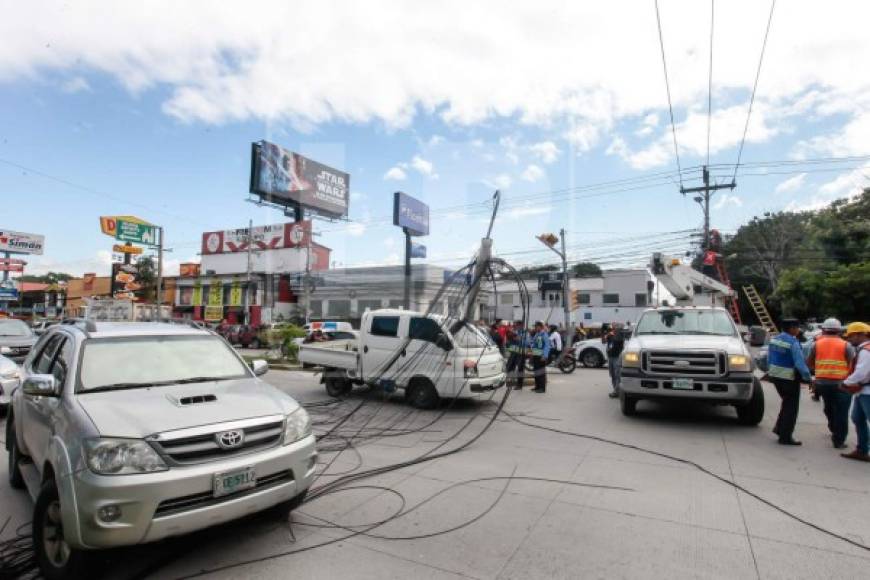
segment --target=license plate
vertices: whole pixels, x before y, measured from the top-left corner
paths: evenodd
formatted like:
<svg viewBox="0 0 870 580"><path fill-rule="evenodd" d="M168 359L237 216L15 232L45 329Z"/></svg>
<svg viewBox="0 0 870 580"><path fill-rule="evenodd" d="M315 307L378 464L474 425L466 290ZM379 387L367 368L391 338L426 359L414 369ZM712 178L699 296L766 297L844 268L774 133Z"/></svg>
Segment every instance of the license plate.
<svg viewBox="0 0 870 580"><path fill-rule="evenodd" d="M256 483L256 475L253 467L248 467L242 469L214 475L213 496L218 497L224 496L255 487Z"/></svg>
<svg viewBox="0 0 870 580"><path fill-rule="evenodd" d="M675 378L672 385L674 389L689 390L693 390L694 388L693 380L685 378Z"/></svg>

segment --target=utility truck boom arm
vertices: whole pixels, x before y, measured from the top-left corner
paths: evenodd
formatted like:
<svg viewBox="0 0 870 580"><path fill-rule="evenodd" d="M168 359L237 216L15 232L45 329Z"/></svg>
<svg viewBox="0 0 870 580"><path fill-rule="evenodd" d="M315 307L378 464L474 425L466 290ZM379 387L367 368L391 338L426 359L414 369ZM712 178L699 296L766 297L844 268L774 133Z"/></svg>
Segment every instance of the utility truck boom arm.
<svg viewBox="0 0 870 580"><path fill-rule="evenodd" d="M694 305L694 300L696 293L696 288L700 287L702 293L710 295L713 305L720 304L725 297L732 298L736 294L729 286L703 274L690 266L682 264L679 259L659 253L654 253L650 265L651 271L675 298L680 305Z"/></svg>

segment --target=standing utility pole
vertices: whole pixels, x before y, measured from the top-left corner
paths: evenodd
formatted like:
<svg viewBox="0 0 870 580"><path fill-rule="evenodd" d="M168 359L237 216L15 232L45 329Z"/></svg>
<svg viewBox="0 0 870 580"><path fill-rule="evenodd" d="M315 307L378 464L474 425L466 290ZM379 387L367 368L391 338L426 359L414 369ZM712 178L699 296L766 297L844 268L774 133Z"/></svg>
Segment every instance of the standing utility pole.
<svg viewBox="0 0 870 580"><path fill-rule="evenodd" d="M567 337L565 341L565 345L562 352L562 356L569 352L572 344L573 334L570 330L571 323L570 316L570 306L569 299L570 289L567 262L565 230L560 228L560 235L558 240L551 234L545 234L538 236L538 239L553 251L560 257L562 264L562 289L563 301L564 325ZM554 247L557 241L561 241L561 251Z"/></svg>
<svg viewBox="0 0 870 580"><path fill-rule="evenodd" d="M690 193L702 193L693 199L702 206L704 214L703 251L710 249L710 201L714 192L723 189L729 189L733 190L736 186L736 182L733 178L731 183L710 185L710 180L709 169L706 165L702 167L703 186L689 188L681 187L680 192L684 195Z"/></svg>
<svg viewBox="0 0 870 580"><path fill-rule="evenodd" d="M162 320L163 285L163 261L164 239L164 231L163 227L158 227L157 229L159 237L158 246L157 283L157 295L156 299L157 313L157 319Z"/></svg>
<svg viewBox="0 0 870 580"><path fill-rule="evenodd" d="M247 232L247 255L246 278L246 282L245 291L243 295L243 313L245 322L250 324L250 308L252 303L251 294L252 262L253 234L253 225L252 219L249 219L249 226Z"/></svg>

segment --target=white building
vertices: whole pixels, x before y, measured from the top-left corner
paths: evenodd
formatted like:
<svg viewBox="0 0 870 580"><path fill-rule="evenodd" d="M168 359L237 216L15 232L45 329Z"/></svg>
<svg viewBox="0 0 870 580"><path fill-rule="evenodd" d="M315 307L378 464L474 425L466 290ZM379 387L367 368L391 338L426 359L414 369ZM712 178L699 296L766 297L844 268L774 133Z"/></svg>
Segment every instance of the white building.
<svg viewBox="0 0 870 580"><path fill-rule="evenodd" d="M645 269L616 269L603 271L601 277L587 278L570 278L569 287L572 293L578 293L579 307L571 312L571 324L593 327L615 322L634 324L639 316L646 308L656 305L658 299L656 279ZM530 299L529 321L540 320L551 324L564 325L562 291L539 292L537 279L525 280ZM499 283L497 294L491 294L490 307L495 309L495 317L507 320L519 320L523 315L517 283Z"/></svg>

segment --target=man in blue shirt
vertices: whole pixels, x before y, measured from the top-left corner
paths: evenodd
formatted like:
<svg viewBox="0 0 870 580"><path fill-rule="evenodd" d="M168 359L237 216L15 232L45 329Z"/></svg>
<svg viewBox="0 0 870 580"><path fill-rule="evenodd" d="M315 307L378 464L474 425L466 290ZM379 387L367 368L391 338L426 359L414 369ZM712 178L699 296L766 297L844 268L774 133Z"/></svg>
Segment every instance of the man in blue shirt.
<svg viewBox="0 0 870 580"><path fill-rule="evenodd" d="M545 393L547 379L546 370L550 349L550 338L546 327L543 322L539 321L535 323L535 334L532 340L531 350L532 350L533 371L535 384L534 393Z"/></svg>
<svg viewBox="0 0 870 580"><path fill-rule="evenodd" d="M801 381L809 383L812 377L805 361L801 346L796 337L800 331L798 320L786 319L781 324L783 331L778 335L770 340L768 354L768 375L782 399L781 408L773 431L778 437L778 442L783 445L801 445L801 441L794 440L793 435L799 409Z"/></svg>

